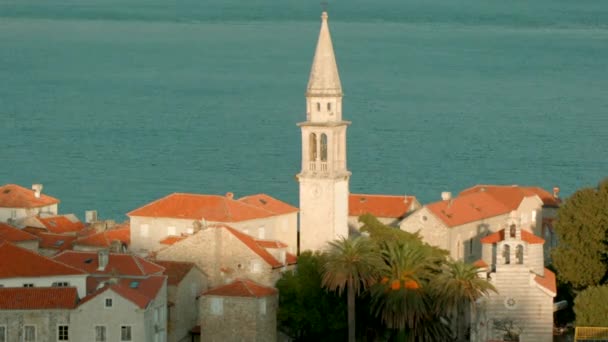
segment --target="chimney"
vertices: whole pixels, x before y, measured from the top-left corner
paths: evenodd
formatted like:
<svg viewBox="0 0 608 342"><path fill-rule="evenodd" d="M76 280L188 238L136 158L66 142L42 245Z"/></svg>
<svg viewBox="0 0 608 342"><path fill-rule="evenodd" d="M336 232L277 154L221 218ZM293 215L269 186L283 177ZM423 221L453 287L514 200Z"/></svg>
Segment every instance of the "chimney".
<svg viewBox="0 0 608 342"><path fill-rule="evenodd" d="M441 193L441 197L443 201L451 200L452 199L452 195L451 192L449 192L445 191Z"/></svg>
<svg viewBox="0 0 608 342"><path fill-rule="evenodd" d="M227 198L231 200L234 198L234 193L230 192L228 192L225 194L226 198Z"/></svg>
<svg viewBox="0 0 608 342"><path fill-rule="evenodd" d="M108 264L109 260L109 251L104 249L98 251L98 271L104 271Z"/></svg>
<svg viewBox="0 0 608 342"><path fill-rule="evenodd" d="M34 190L34 194L35 198L40 198L43 187L43 185L41 184L33 184L32 186L32 190Z"/></svg>
<svg viewBox="0 0 608 342"><path fill-rule="evenodd" d="M560 188L556 186L554 187L553 188L553 197L556 199L560 198L559 197Z"/></svg>
<svg viewBox="0 0 608 342"><path fill-rule="evenodd" d="M89 210L85 211L85 222L90 224L96 221L97 221L97 211L95 210Z"/></svg>

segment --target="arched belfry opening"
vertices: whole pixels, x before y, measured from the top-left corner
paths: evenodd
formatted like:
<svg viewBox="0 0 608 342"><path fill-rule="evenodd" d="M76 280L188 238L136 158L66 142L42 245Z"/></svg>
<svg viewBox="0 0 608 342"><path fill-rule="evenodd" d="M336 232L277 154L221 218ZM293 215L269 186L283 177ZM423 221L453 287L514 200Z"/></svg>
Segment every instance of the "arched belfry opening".
<svg viewBox="0 0 608 342"><path fill-rule="evenodd" d="M511 224L509 230L509 234L511 238L516 238L516 226L515 224Z"/></svg>
<svg viewBox="0 0 608 342"><path fill-rule="evenodd" d="M502 252L504 264L510 264L510 245L506 244L503 247L503 252Z"/></svg>
<svg viewBox="0 0 608 342"><path fill-rule="evenodd" d="M317 160L317 135L314 133L310 133L309 138L309 161L314 162Z"/></svg>
<svg viewBox="0 0 608 342"><path fill-rule="evenodd" d="M517 245L516 250L516 260L517 264L523 264L524 258L524 249L523 245L519 244L521 245Z"/></svg>
<svg viewBox="0 0 608 342"><path fill-rule="evenodd" d="M327 135L324 133L321 134L320 143L320 153L321 161L326 163L328 154L327 145L327 140L328 142Z"/></svg>

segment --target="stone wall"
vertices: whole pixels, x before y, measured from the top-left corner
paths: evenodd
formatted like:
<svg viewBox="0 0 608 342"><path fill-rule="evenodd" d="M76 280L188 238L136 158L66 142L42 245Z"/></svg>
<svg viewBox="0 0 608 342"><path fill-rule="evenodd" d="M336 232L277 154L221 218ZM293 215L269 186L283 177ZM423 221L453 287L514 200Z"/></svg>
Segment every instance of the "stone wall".
<svg viewBox="0 0 608 342"><path fill-rule="evenodd" d="M70 310L2 310L0 313L0 326L5 326L7 333L7 341L23 341L24 325L34 325L36 332L36 341L43 342L53 342L57 341L58 325L65 324L69 326L69 334L73 332L74 327L70 319Z"/></svg>

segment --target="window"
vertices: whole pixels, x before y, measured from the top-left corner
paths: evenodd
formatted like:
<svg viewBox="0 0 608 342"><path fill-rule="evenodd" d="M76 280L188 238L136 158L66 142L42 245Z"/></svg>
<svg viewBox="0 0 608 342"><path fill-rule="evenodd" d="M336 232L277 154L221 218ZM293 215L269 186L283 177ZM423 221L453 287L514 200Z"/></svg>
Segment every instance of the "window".
<svg viewBox="0 0 608 342"><path fill-rule="evenodd" d="M32 283L25 283L24 282L23 287L34 287L34 284Z"/></svg>
<svg viewBox="0 0 608 342"><path fill-rule="evenodd" d="M259 300L259 310L261 315L265 315L266 314L267 306L266 302L266 298L262 298L260 299Z"/></svg>
<svg viewBox="0 0 608 342"><path fill-rule="evenodd" d="M95 341L98 342L103 342L107 341L106 336L106 327L104 326L95 326Z"/></svg>
<svg viewBox="0 0 608 342"><path fill-rule="evenodd" d="M108 308L112 307L113 306L113 302L112 298L106 298L105 301L105 307Z"/></svg>
<svg viewBox="0 0 608 342"><path fill-rule="evenodd" d="M321 111L321 104L319 103L317 103L317 111Z"/></svg>
<svg viewBox="0 0 608 342"><path fill-rule="evenodd" d="M524 254L524 250L522 245L518 245L516 248L516 260L517 264L523 264Z"/></svg>
<svg viewBox="0 0 608 342"><path fill-rule="evenodd" d="M176 227L172 226L169 226L167 229L167 234L170 236L175 236L176 234Z"/></svg>
<svg viewBox="0 0 608 342"><path fill-rule="evenodd" d="M264 239L265 237L265 228L263 227L259 227L258 230L258 238L260 239Z"/></svg>
<svg viewBox="0 0 608 342"><path fill-rule="evenodd" d="M149 225L147 224L144 224L140 225L140 236L143 237L148 237L149 231Z"/></svg>
<svg viewBox="0 0 608 342"><path fill-rule="evenodd" d="M17 213L17 211L15 210L11 210L11 217L12 219L16 219Z"/></svg>
<svg viewBox="0 0 608 342"><path fill-rule="evenodd" d="M131 326L121 326L121 341L132 341L132 331Z"/></svg>
<svg viewBox="0 0 608 342"><path fill-rule="evenodd" d="M472 237L469 241L469 255L472 255L473 253L473 241Z"/></svg>
<svg viewBox="0 0 608 342"><path fill-rule="evenodd" d="M211 314L216 315L222 315L223 313L223 298L211 298Z"/></svg>
<svg viewBox="0 0 608 342"><path fill-rule="evenodd" d="M537 212L538 211L534 210L531 213L531 220L534 222L532 223L536 222Z"/></svg>
<svg viewBox="0 0 608 342"><path fill-rule="evenodd" d="M31 342L36 341L36 326L32 325L26 325L23 327L23 331L24 341L27 342Z"/></svg>
<svg viewBox="0 0 608 342"><path fill-rule="evenodd" d="M252 273L260 273L261 271L261 265L259 261L257 260L253 261L252 262Z"/></svg>
<svg viewBox="0 0 608 342"><path fill-rule="evenodd" d="M510 246L508 245L504 245L503 250L504 265L505 264L510 264Z"/></svg>
<svg viewBox="0 0 608 342"><path fill-rule="evenodd" d="M7 336L6 326L0 326L0 342L7 342Z"/></svg>
<svg viewBox="0 0 608 342"><path fill-rule="evenodd" d="M67 282L53 282L52 285L52 287L68 287L69 285L69 283Z"/></svg>
<svg viewBox="0 0 608 342"><path fill-rule="evenodd" d="M320 155L321 153L321 161L327 161L327 135L323 133L322 135L321 133L321 141L320 139L321 150Z"/></svg>
<svg viewBox="0 0 608 342"><path fill-rule="evenodd" d="M327 111L331 111L331 103L328 102L327 105Z"/></svg>
<svg viewBox="0 0 608 342"><path fill-rule="evenodd" d="M516 236L516 225L514 224L513 223L510 227L510 236L511 238L515 238Z"/></svg>
<svg viewBox="0 0 608 342"><path fill-rule="evenodd" d="M68 325L59 325L58 328L58 341L69 341L69 329Z"/></svg>
<svg viewBox="0 0 608 342"><path fill-rule="evenodd" d="M317 137L315 133L310 133L309 138L309 160L312 161L316 161L317 159Z"/></svg>

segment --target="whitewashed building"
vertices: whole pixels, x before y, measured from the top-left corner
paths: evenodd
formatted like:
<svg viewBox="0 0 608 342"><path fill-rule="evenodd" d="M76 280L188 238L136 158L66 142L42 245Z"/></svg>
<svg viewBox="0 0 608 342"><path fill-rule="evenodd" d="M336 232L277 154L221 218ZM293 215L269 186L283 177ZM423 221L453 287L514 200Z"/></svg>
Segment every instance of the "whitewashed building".
<svg viewBox="0 0 608 342"><path fill-rule="evenodd" d="M43 214L56 215L58 211L58 205L60 201L57 199L42 193L43 186L40 184L34 184L31 190L15 184L6 184L0 187L0 222L12 222L27 217Z"/></svg>

